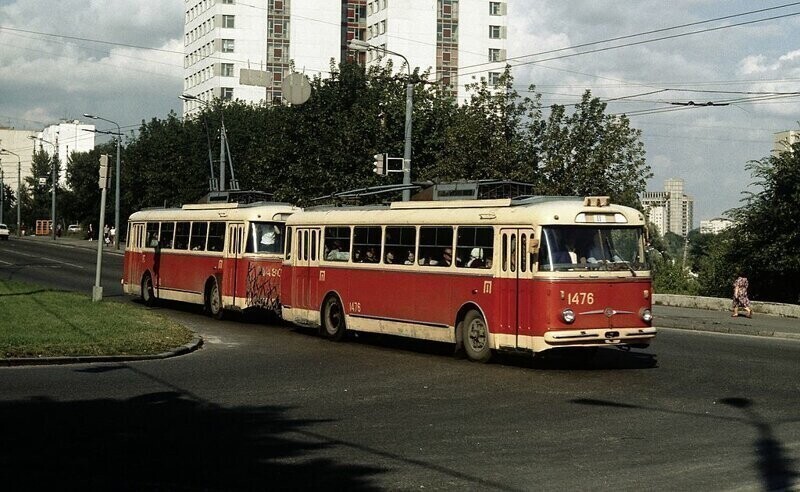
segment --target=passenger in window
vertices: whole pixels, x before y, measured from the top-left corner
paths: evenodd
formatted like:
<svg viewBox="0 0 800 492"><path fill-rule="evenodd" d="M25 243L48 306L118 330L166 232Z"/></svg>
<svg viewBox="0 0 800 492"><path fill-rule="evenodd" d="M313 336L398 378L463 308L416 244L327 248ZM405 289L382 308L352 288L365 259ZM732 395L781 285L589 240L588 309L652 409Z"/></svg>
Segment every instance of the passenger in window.
<svg viewBox="0 0 800 492"><path fill-rule="evenodd" d="M347 253L342 251L342 246L341 241L335 240L331 249L326 256L326 259L330 261L341 261L346 258Z"/></svg>
<svg viewBox="0 0 800 492"><path fill-rule="evenodd" d="M415 256L413 251L409 250L407 254L407 257L404 263L406 265L412 265L414 264Z"/></svg>
<svg viewBox="0 0 800 492"><path fill-rule="evenodd" d="M466 267L471 268L485 268L485 263L483 259L483 252L481 248L472 248L469 259L466 263Z"/></svg>
<svg viewBox="0 0 800 492"><path fill-rule="evenodd" d="M274 250L278 241L280 233L280 229L276 226L271 226L263 233L260 240L261 250L266 251L270 251Z"/></svg>
<svg viewBox="0 0 800 492"><path fill-rule="evenodd" d="M452 249L450 248L445 248L442 254L442 260L441 264L444 266L450 266L452 263Z"/></svg>
<svg viewBox="0 0 800 492"><path fill-rule="evenodd" d="M378 254L375 250L375 248L367 248L367 252L365 257L364 260L365 263L378 263Z"/></svg>
<svg viewBox="0 0 800 492"><path fill-rule="evenodd" d="M393 252L392 251L388 251L385 256L385 264L394 264L395 262L395 257Z"/></svg>
<svg viewBox="0 0 800 492"><path fill-rule="evenodd" d="M353 261L357 263L363 262L363 256L360 249L356 248L353 253Z"/></svg>
<svg viewBox="0 0 800 492"><path fill-rule="evenodd" d="M366 254L364 262L369 263L378 263L379 259L375 248L374 247L370 247L366 249Z"/></svg>

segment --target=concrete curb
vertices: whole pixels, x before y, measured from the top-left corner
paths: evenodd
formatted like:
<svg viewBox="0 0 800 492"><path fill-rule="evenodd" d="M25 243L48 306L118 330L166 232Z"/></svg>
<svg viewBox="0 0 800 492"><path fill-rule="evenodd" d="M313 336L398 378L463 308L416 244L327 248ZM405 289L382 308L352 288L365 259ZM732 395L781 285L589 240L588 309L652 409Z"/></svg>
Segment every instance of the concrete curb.
<svg viewBox="0 0 800 492"><path fill-rule="evenodd" d="M22 358L0 359L0 367L50 365L84 364L99 363L114 363L138 361L155 360L170 358L187 354L195 351L202 347L204 339L195 333L191 342L168 351L157 354L137 355L99 356L82 356L30 358Z"/></svg>
<svg viewBox="0 0 800 492"><path fill-rule="evenodd" d="M747 335L751 336L768 337L785 339L800 340L800 333L794 333L769 330L761 330L743 329L735 327L725 326L719 326L704 324L695 324L663 323L662 321L656 329L674 329L692 331L709 332L726 334Z"/></svg>

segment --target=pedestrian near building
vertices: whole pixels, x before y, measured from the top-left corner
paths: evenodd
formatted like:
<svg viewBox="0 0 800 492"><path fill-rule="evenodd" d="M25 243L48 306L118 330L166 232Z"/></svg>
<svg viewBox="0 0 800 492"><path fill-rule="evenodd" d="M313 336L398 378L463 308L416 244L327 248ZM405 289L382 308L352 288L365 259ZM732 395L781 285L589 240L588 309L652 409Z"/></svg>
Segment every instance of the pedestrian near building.
<svg viewBox="0 0 800 492"><path fill-rule="evenodd" d="M92 224L90 223L88 226L88 232L87 230L88 239L90 242L91 240L92 242L94 233Z"/></svg>
<svg viewBox="0 0 800 492"><path fill-rule="evenodd" d="M733 284L733 312L732 317L739 317L739 309L744 309L746 313L745 315L748 319L752 317L752 312L748 295L749 282L747 278L739 272Z"/></svg>

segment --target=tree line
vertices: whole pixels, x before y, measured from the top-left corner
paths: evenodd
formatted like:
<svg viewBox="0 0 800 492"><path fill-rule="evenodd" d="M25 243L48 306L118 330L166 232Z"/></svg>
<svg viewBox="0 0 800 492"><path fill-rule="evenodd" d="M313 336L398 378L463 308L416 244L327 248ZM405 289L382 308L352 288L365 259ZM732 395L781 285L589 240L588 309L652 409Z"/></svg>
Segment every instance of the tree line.
<svg viewBox="0 0 800 492"><path fill-rule="evenodd" d="M209 178L216 177L220 127L223 115L235 172L240 188L272 192L275 199L305 206L316 203L313 199L346 190L400 182L400 175L378 176L372 172L372 155L382 153L402 157L404 141L406 78L393 75L392 65L365 68L353 64L331 65L331 76L312 79L312 97L302 105L263 105L216 100L190 120L172 114L142 122L137 133L126 137L122 150L120 218L143 208L195 202L209 190ZM646 160L640 130L633 128L625 115L608 114L606 104L587 90L573 106L553 105L544 107L533 85L520 95L507 68L496 87L483 80L470 85L471 99L459 105L451 93L438 85L425 83L424 73L414 72L412 155L412 180L437 182L484 179L502 179L532 183L535 195L609 195L614 202L641 208L638 198L652 175ZM790 152L749 165L765 191L749 197L742 207L732 212L738 226L714 239L692 239L689 266L669 253L666 243L652 235L657 292L680 292L729 296L729 282L740 265L750 274L753 297L797 301L798 290L789 287L800 269L799 237L783 222L800 201L797 154ZM97 187L99 155L109 154L113 163L116 146L107 142L86 153L72 153L66 167L66 189L58 189L58 218L65 223L98 224L100 192ZM33 159L33 177L26 179L22 200L23 220L31 225L35 218L50 218L50 156L38 150ZM776 253L777 243L764 242L766 238L781 239L788 246L778 261L766 261L768 252ZM14 190L7 189L6 210L15 206ZM114 215L112 198L106 210L108 218ZM46 177L47 185L38 186L38 177ZM787 186L787 179L794 184L794 196ZM696 280L686 273L690 269L699 275Z"/></svg>

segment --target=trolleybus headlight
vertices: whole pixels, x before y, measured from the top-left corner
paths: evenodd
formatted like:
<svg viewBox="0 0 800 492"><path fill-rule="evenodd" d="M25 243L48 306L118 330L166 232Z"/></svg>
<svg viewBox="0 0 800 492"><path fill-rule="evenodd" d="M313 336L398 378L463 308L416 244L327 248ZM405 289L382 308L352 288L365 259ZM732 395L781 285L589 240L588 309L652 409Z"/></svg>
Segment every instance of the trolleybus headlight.
<svg viewBox="0 0 800 492"><path fill-rule="evenodd" d="M570 308L565 308L562 312L562 318L564 322L569 324L573 323L575 319L575 315L574 311Z"/></svg>
<svg viewBox="0 0 800 492"><path fill-rule="evenodd" d="M641 318L646 322L651 322L653 318L653 316L650 310L651 309L643 309L641 312Z"/></svg>

